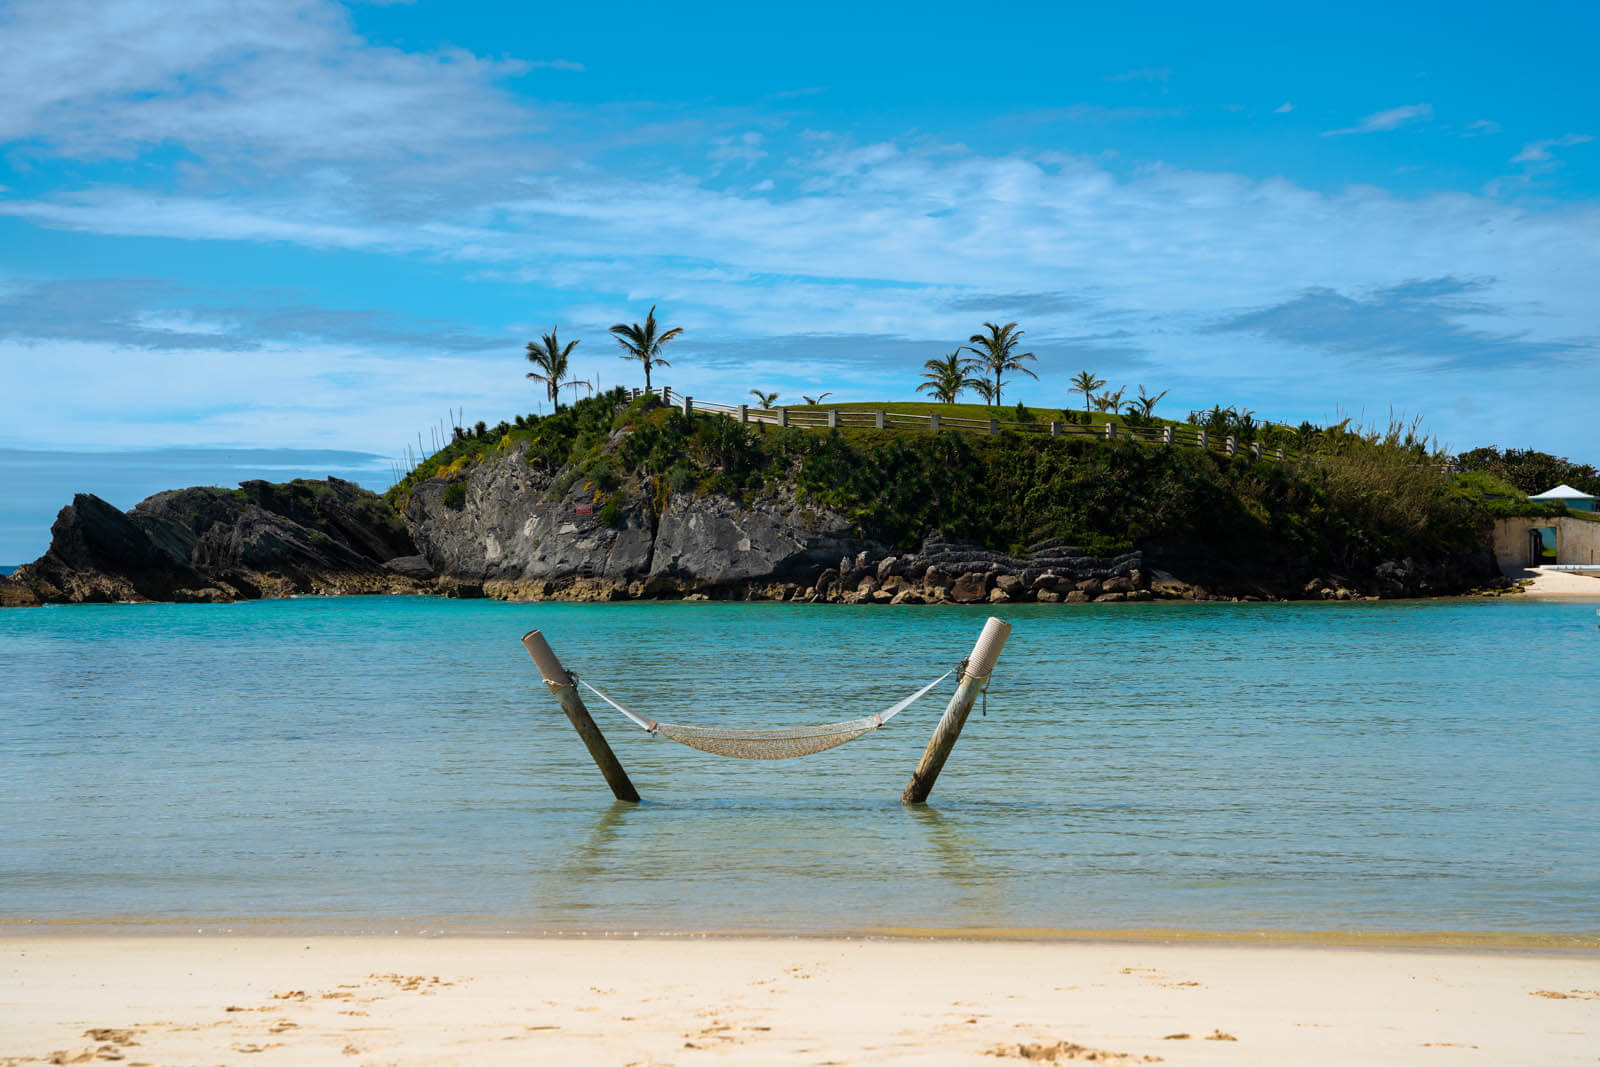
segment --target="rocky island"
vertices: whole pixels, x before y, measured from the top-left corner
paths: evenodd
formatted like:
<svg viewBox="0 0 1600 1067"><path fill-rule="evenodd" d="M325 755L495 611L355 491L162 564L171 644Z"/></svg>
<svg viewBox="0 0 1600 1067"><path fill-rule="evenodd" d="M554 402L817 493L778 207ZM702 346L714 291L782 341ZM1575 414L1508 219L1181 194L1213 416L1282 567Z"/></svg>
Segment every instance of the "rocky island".
<svg viewBox="0 0 1600 1067"><path fill-rule="evenodd" d="M545 417L463 432L382 497L340 479L180 489L156 494L124 513L97 497L81 493L59 513L46 554L0 582L3 604L145 600L205 602L300 594L424 593L521 599L709 598L889 604L1118 601L1163 598L1336 599L1445 595L1494 584L1498 575L1483 537L1488 518L1415 449L1352 435L1314 464L1008 433L990 437L863 430L844 433L748 426L718 415L692 415L617 391Z"/></svg>

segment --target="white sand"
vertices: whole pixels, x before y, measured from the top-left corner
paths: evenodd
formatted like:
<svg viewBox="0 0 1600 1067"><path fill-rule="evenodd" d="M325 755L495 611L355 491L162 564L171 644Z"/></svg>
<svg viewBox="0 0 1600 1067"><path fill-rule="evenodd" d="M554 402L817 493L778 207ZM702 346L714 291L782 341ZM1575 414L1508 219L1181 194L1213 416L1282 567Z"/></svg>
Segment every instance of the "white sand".
<svg viewBox="0 0 1600 1067"><path fill-rule="evenodd" d="M1524 587L1524 595L1557 599L1600 599L1600 574L1558 571L1540 567L1507 572L1507 576L1519 581L1527 581L1531 583Z"/></svg>
<svg viewBox="0 0 1600 1067"><path fill-rule="evenodd" d="M1187 1064L1594 1064L1600 1056L1600 954L1098 942L507 939L335 937L133 937L15 936L1 941L0 1062L339 1064L744 1064L1003 1063L1029 1048L1036 1060Z"/></svg>

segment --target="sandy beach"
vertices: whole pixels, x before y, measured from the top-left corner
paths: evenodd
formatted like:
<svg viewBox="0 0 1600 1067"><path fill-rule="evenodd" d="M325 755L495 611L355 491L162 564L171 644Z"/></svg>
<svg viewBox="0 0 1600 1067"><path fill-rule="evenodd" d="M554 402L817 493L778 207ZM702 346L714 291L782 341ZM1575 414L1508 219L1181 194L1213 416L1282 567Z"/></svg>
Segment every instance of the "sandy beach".
<svg viewBox="0 0 1600 1067"><path fill-rule="evenodd" d="M1507 576L1516 580L1528 582L1523 591L1524 595L1557 599L1600 599L1600 573L1560 571L1541 567L1510 572Z"/></svg>
<svg viewBox="0 0 1600 1067"><path fill-rule="evenodd" d="M20 936L5 941L0 1064L59 1063L439 1064L444 1063L649 1064L733 1063L866 1064L1002 1063L1009 1061L1200 1064L1593 1064L1600 1055L1600 953L1583 952L1068 941L488 939L399 937Z"/></svg>

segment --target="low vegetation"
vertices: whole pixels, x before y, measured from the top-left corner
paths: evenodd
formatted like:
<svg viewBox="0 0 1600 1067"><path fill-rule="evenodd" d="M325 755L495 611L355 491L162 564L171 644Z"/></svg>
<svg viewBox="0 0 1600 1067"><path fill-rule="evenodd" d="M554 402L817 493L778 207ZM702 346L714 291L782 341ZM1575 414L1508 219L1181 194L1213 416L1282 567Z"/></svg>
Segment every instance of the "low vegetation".
<svg viewBox="0 0 1600 1067"><path fill-rule="evenodd" d="M908 548L933 531L1015 553L1045 538L1061 538L1100 554L1136 545L1245 560L1304 559L1328 566L1358 566L1393 557L1435 558L1477 547L1490 518L1517 504L1486 477L1447 477L1441 456L1409 426L1359 432L1344 424L1296 436L1306 458L1293 464L1133 442L1007 432L1006 426L1061 413L970 404L974 414L1001 420L999 435L856 428L826 432L741 423L719 415L685 416L648 395L635 400L619 389L551 414L463 432L389 491L391 503L402 508L416 483L434 477L459 480L484 459L516 448L552 479L551 493L565 494L582 480L603 520L620 523L627 501L640 501L658 514L680 493L717 493L744 502L793 495L852 516L866 536ZM852 405L890 410L962 413L961 406L936 403ZM1124 417L1095 412L1095 421Z"/></svg>

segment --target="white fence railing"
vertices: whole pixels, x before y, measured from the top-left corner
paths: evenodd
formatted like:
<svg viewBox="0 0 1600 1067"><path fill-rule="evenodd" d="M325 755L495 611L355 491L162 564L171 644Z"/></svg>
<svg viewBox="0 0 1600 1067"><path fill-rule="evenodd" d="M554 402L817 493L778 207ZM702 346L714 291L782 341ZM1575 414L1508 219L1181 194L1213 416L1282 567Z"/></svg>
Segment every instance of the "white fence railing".
<svg viewBox="0 0 1600 1067"><path fill-rule="evenodd" d="M666 405L676 407L686 415L698 413L714 414L737 419L740 423L809 429L909 429L937 432L947 429L994 436L1002 431L1058 436L1092 437L1109 441L1124 440L1174 447L1191 447L1232 457L1244 453L1256 459L1272 459L1282 462L1297 462L1297 455L1282 447L1265 447L1259 442L1239 442L1235 437L1210 434L1205 428L1188 425L1134 426L1112 421L1096 425L1062 421L1019 422L946 416L939 413L922 415L879 410L849 410L809 406L803 407L753 408L746 404L726 405L699 400L665 386L652 389ZM636 398L644 393L635 387L631 394Z"/></svg>

